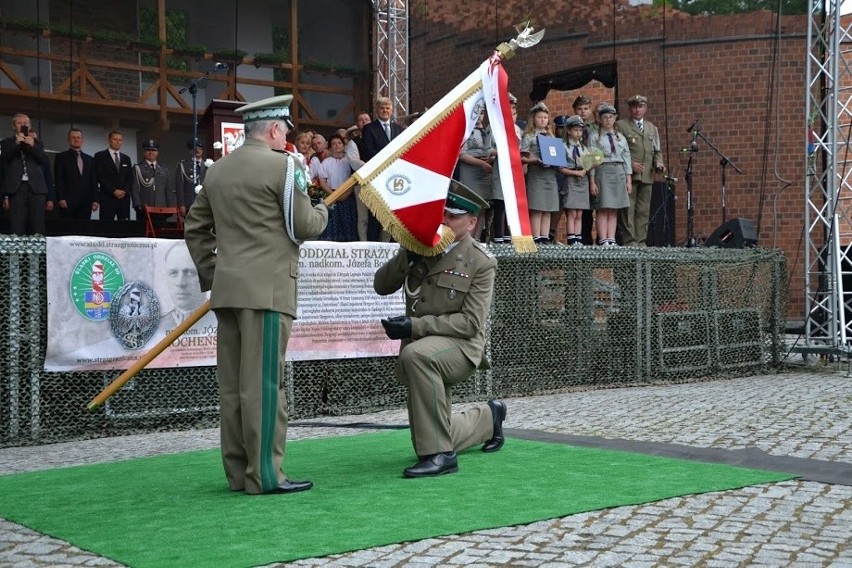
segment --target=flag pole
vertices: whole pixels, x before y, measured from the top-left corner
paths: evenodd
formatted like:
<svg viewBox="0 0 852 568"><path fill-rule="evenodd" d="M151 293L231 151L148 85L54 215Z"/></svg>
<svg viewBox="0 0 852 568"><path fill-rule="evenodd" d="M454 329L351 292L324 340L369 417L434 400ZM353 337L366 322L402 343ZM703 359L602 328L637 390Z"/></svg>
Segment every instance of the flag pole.
<svg viewBox="0 0 852 568"><path fill-rule="evenodd" d="M149 363L167 348L210 310L210 300L207 301L190 314L173 330L168 334L104 389L87 405L87 409L91 412L98 410L101 406Z"/></svg>
<svg viewBox="0 0 852 568"><path fill-rule="evenodd" d="M90 412L96 411L111 397L144 368L205 315L211 310L211 300L207 300L198 308L186 317L181 323L115 379L95 397L88 403L87 408ZM357 181L353 175L322 201L328 206L346 197Z"/></svg>
<svg viewBox="0 0 852 568"><path fill-rule="evenodd" d="M90 412L98 409L125 384L207 313L210 309L210 301L208 300L192 313L179 325L111 383L86 406ZM544 29L536 33L529 22L525 22L517 37L501 44L494 50L502 62L511 58L519 48L529 48L539 43L544 34ZM439 121L440 116L443 112L445 100L463 99L471 95L469 91L479 80L477 70L435 105L423 113L419 120L423 120L428 118L427 122ZM359 176L356 172L323 200L328 207L348 196L354 186L365 181L363 176ZM380 153L382 162L400 149L402 140L397 137ZM526 247L530 252L535 250L534 243ZM513 238L513 242L517 247L521 244ZM378 195L376 200L382 200Z"/></svg>

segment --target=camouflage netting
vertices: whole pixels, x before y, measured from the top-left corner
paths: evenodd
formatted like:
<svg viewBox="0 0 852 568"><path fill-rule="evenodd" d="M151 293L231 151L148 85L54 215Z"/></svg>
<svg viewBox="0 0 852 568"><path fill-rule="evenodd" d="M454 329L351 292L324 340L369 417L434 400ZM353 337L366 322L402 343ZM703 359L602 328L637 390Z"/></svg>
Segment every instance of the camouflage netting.
<svg viewBox="0 0 852 568"><path fill-rule="evenodd" d="M757 372L780 363L785 311L786 271L781 251L759 249L597 248L541 247L536 255L517 255L509 244L490 247L500 262L489 323L489 356L492 366L453 389L456 402L541 393L574 387L638 384L654 381L678 382L705 376L735 376ZM85 407L119 372L79 372L51 373L42 371L47 334L45 239L5 237L0 240L0 276L4 292L0 298L0 369L0 446L35 444L157 430L216 426L218 421L215 367L144 370L94 414ZM291 419L362 413L405 406L405 390L393 379L394 357L297 362L287 365Z"/></svg>

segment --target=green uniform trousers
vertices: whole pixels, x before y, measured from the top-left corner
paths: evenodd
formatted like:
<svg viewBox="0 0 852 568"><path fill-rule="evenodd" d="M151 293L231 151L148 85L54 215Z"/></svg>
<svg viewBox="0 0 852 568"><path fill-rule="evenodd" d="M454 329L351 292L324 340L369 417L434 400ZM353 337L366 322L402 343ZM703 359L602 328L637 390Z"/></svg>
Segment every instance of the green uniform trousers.
<svg viewBox="0 0 852 568"><path fill-rule="evenodd" d="M275 311L234 308L219 308L215 310L218 321L217 356L217 375L220 393L221 416L220 421L221 452L226 476L231 490L243 490L247 493L255 494L270 491L287 480L283 470L288 415L284 371L286 348L292 324L292 316Z"/></svg>
<svg viewBox="0 0 852 568"><path fill-rule="evenodd" d="M652 196L653 184L643 183L634 179L632 183L632 191L630 195L630 207L619 210L618 226L622 236L622 244L628 246L646 246Z"/></svg>
<svg viewBox="0 0 852 568"><path fill-rule="evenodd" d="M418 456L423 456L452 451L460 451L489 440L493 435L493 420L490 408L487 404L481 404L455 415L451 415L451 386L469 378L475 370L475 366L460 349L453 337L429 336L408 343L401 351L397 363L397 378L407 386L408 394L407 404L412 443Z"/></svg>

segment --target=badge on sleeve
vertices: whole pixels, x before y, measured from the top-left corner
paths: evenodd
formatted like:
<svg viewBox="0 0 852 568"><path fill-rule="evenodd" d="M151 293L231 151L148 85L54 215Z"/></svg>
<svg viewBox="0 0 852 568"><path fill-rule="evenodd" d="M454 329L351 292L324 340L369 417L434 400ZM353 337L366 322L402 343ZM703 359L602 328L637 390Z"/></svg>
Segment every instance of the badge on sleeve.
<svg viewBox="0 0 852 568"><path fill-rule="evenodd" d="M302 193L307 194L307 186L308 188L307 178L305 174L304 168L297 166L294 173L294 180L296 188Z"/></svg>

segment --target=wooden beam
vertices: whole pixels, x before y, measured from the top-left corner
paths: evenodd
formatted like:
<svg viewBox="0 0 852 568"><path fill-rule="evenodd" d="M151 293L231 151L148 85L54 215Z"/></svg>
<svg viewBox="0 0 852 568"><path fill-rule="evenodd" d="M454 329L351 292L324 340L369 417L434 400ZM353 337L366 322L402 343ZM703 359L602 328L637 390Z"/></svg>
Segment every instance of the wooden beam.
<svg viewBox="0 0 852 568"><path fill-rule="evenodd" d="M29 90L22 79L20 79L17 75L4 61L0 60L0 70L21 90Z"/></svg>

